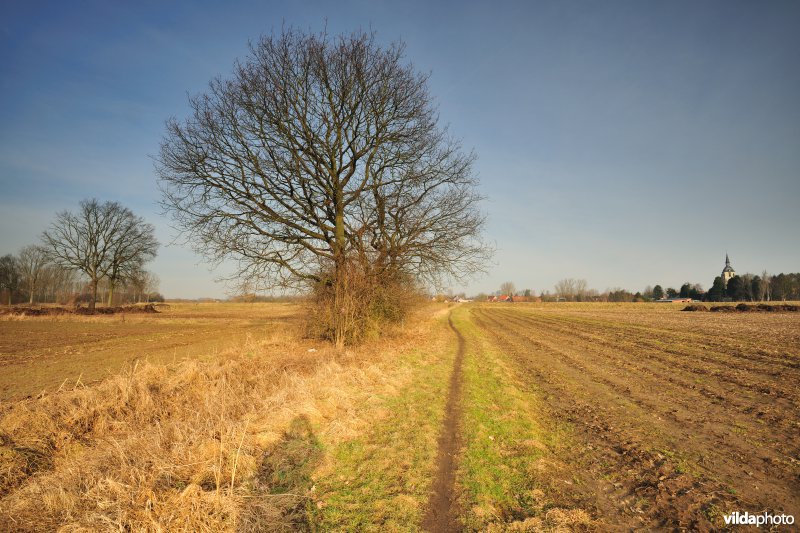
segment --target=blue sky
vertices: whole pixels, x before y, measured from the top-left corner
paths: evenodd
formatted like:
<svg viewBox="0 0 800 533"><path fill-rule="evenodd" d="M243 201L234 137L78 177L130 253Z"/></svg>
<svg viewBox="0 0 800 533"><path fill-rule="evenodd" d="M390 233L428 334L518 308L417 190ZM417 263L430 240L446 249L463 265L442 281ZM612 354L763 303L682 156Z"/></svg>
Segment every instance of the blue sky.
<svg viewBox="0 0 800 533"><path fill-rule="evenodd" d="M210 272L200 256L173 242L175 233L160 213L152 156L157 153L166 118L187 116L187 95L204 91L210 78L229 75L235 58L246 56L248 41L289 26L332 33L374 29L380 42L405 41L408 62L431 75L430 88L438 103L442 123L478 155L477 170L488 216L487 236L499 249L487 275L453 290L492 291L508 279L519 288L548 289L564 277L586 278L593 288L625 287L634 290L658 283L677 287L686 280L708 286L723 266L726 250L738 272L800 271L800 97L800 2L670 1L591 2L578 0L551 2L250 2L9 2L0 7L0 255L36 241L58 210L74 209L83 197L120 201L155 225L164 247L151 267L162 279L162 292L169 297L223 296L226 288L212 280L226 269Z"/></svg>

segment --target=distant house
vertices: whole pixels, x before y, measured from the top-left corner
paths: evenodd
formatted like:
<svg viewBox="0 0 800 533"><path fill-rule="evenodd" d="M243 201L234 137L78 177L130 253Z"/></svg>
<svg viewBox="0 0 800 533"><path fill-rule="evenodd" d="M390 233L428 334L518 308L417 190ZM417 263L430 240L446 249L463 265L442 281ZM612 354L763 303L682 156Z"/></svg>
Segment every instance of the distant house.
<svg viewBox="0 0 800 533"><path fill-rule="evenodd" d="M492 295L487 297L487 301L490 302L511 302L513 301L513 297L508 295L502 295L496 296Z"/></svg>

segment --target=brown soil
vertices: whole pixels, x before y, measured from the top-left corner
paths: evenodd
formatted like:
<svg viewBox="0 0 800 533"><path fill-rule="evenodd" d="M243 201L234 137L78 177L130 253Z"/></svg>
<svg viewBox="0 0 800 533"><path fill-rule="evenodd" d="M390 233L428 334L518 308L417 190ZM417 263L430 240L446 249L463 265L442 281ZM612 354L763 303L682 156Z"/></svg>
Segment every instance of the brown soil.
<svg viewBox="0 0 800 533"><path fill-rule="evenodd" d="M709 310L706 306L699 304L693 304L686 306L683 310L683 311L694 312L705 312Z"/></svg>
<svg viewBox="0 0 800 533"><path fill-rule="evenodd" d="M0 308L0 315L25 316L58 316L71 314L84 315L110 315L124 313L134 313L138 314L145 313L159 313L155 304L148 304L144 305L132 305L112 307L96 307L93 311L86 307L73 307L73 308L53 306L42 307L26 306L17 306L4 308Z"/></svg>
<svg viewBox="0 0 800 533"><path fill-rule="evenodd" d="M697 304L693 304L685 307L682 311L706 311L727 313L746 312L800 312L800 306L791 304L749 304L741 303L735 306L731 305L712 306L710 309L703 305Z"/></svg>
<svg viewBox="0 0 800 533"><path fill-rule="evenodd" d="M721 336L716 330L717 318L710 314L692 317L678 313L668 316L587 315L484 307L472 311L477 324L508 354L521 378L546 400L546 413L556 427L568 427L572 444L559 451L561 458L575 468L571 497L615 528L711 530L722 527L721 515L734 511L800 514L800 434L797 415L800 410L800 347L793 338L772 334L754 341L742 335ZM736 320L751 320L749 313Z"/></svg>
<svg viewBox="0 0 800 533"><path fill-rule="evenodd" d="M463 361L465 353L465 340L460 332L454 326L451 317L448 321L458 340L458 348L450 381L443 425L438 444L437 471L433 484L431 497L428 504L428 509L422 524L423 529L435 533L457 531L461 529L458 519L454 490L454 486L456 471L456 456L459 451L460 444L459 431L459 421L461 417L461 409L460 405Z"/></svg>

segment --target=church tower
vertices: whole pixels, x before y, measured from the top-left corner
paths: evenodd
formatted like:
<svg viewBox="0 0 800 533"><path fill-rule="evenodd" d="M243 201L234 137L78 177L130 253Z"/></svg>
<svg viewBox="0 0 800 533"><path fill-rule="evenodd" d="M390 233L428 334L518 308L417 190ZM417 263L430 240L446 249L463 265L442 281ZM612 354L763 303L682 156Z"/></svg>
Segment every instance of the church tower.
<svg viewBox="0 0 800 533"><path fill-rule="evenodd" d="M728 281L736 275L736 273L730 263L730 261L727 252L726 255L726 263L721 275L725 287L727 287Z"/></svg>

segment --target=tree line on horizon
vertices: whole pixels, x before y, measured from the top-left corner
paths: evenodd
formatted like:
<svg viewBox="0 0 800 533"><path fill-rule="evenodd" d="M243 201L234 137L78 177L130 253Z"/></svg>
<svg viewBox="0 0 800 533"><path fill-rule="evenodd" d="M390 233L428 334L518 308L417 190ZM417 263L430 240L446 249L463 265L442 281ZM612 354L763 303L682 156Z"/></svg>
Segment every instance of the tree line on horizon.
<svg viewBox="0 0 800 533"><path fill-rule="evenodd" d="M649 302L667 298L690 298L694 300L713 302L732 301L800 301L800 273L770 275L765 270L760 276L749 273L732 277L726 286L721 276L715 278L710 289L705 292L701 284L686 282L678 289L671 287L663 288L660 284L645 287L642 291L632 292L622 288L610 288L603 292L589 288L587 280L570 278L560 280L554 287L554 292L542 290L537 297L533 289L517 290L513 282L507 281L501 284L499 290L491 294L481 293L469 298L478 301L484 301L490 296L504 295L527 298L545 302L567 301L576 302ZM454 298L467 298L464 292L454 295L448 295Z"/></svg>
<svg viewBox="0 0 800 533"><path fill-rule="evenodd" d="M16 254L6 254L0 258L0 294L5 304L24 303L30 304L53 303L80 305L84 304L93 311L99 298L108 305L146 301L164 301L158 291L158 277L143 267L156 257L158 243L154 235L155 228L117 202L100 203L97 199L83 200L76 212L64 211L57 214L55 219L41 237L40 243L25 246Z"/></svg>

